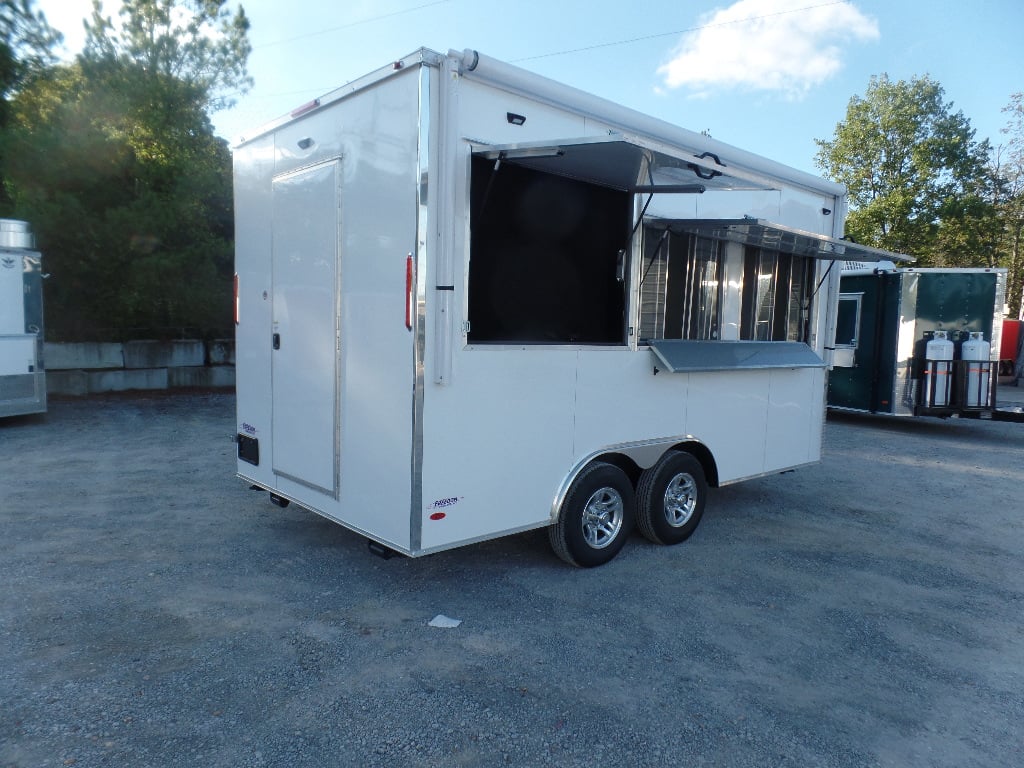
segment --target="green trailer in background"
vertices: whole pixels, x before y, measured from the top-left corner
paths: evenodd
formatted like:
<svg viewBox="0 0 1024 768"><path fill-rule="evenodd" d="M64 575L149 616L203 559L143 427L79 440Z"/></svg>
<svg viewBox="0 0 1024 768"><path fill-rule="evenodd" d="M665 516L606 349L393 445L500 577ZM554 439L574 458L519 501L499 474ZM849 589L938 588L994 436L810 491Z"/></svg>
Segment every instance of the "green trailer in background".
<svg viewBox="0 0 1024 768"><path fill-rule="evenodd" d="M893 264L867 265L848 263L841 277L832 368L828 385L829 408L890 415L992 418L996 408L995 392L1006 281L1006 269L898 268Z"/></svg>

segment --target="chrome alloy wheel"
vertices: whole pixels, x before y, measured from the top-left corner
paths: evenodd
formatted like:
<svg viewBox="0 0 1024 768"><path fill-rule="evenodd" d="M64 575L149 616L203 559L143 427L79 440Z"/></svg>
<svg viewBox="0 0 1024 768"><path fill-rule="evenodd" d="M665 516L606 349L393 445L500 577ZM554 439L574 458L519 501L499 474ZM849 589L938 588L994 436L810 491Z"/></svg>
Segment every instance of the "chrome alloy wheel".
<svg viewBox="0 0 1024 768"><path fill-rule="evenodd" d="M697 507L698 496L697 485L693 477L689 474L684 472L674 476L668 484L664 496L664 510L666 521L673 527L678 528L683 526L689 521Z"/></svg>
<svg viewBox="0 0 1024 768"><path fill-rule="evenodd" d="M622 527L624 519L624 505L623 498L617 490L611 487L603 487L594 492L586 502L582 517L582 530L586 544L595 549L603 549L615 541Z"/></svg>

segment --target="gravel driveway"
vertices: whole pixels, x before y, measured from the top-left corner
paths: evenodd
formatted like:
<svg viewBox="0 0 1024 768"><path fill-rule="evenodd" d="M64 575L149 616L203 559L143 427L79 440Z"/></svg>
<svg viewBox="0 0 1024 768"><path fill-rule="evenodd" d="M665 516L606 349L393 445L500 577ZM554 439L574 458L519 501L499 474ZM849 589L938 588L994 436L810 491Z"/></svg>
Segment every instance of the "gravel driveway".
<svg viewBox="0 0 1024 768"><path fill-rule="evenodd" d="M47 417L0 420L0 766L552 766L1004 766L1024 764L1024 425L971 421L913 421L830 416L823 464L714 491L701 528L689 542L665 549L635 537L612 564L576 571L553 557L543 530L414 560L375 558L360 537L295 506L280 510L234 477L234 397L226 392L53 401ZM456 629L427 626L439 613L462 621Z"/></svg>

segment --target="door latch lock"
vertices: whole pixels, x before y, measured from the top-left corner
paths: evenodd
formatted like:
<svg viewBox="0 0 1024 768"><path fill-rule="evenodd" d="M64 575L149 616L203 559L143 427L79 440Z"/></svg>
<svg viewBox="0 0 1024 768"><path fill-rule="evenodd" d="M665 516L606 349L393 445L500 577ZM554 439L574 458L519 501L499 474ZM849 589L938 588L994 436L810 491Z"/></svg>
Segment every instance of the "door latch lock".
<svg viewBox="0 0 1024 768"><path fill-rule="evenodd" d="M280 349L281 338L279 333L273 333L272 338L272 346L275 351Z"/></svg>

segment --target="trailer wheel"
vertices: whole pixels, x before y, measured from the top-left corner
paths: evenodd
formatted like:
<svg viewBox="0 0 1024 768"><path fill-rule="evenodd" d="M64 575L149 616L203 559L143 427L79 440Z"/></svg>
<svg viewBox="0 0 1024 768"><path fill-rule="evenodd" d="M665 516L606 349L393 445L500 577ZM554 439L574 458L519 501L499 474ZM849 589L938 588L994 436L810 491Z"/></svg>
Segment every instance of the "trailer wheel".
<svg viewBox="0 0 1024 768"><path fill-rule="evenodd" d="M565 562L578 567L594 567L610 561L621 549L634 525L635 496L632 485L625 472L613 465L601 462L594 462L586 467L574 480L561 506L557 520L549 529L549 536L553 550Z"/></svg>
<svg viewBox="0 0 1024 768"><path fill-rule="evenodd" d="M637 490L637 525L643 535L652 542L668 545L680 543L691 536L699 524L706 504L707 484L702 466L698 460L689 453L673 450L665 453L655 465L642 473Z"/></svg>

